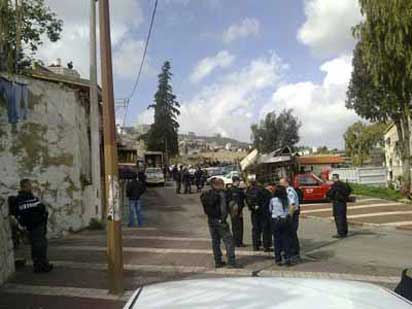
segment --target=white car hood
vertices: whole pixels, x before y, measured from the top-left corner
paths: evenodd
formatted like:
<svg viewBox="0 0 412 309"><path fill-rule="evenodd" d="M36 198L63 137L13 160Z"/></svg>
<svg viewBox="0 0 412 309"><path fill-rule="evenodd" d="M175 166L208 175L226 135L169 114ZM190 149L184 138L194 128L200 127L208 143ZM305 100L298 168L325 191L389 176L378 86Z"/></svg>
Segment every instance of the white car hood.
<svg viewBox="0 0 412 309"><path fill-rule="evenodd" d="M290 278L227 278L219 279L190 280L157 284L142 288L137 299L132 298L124 308L261 308L320 309L324 308L343 309L395 309L412 308L412 304L401 297L381 287L361 282Z"/></svg>

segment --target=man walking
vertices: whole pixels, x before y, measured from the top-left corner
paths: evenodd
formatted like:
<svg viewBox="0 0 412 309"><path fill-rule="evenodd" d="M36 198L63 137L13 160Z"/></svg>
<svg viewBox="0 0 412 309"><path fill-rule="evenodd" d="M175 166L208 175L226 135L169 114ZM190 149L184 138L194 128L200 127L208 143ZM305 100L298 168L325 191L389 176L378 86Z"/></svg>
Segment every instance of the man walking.
<svg viewBox="0 0 412 309"><path fill-rule="evenodd" d="M23 179L20 183L20 190L15 201L16 209L15 216L20 224L28 230L31 247L31 255L33 263L33 269L35 273L40 273L49 272L53 269L53 265L49 263L47 256L47 247L48 245L46 236L47 230L48 213L45 206L32 192L32 185L30 179Z"/></svg>
<svg viewBox="0 0 412 309"><path fill-rule="evenodd" d="M201 192L203 188L203 173L201 167L199 166L197 170L196 170L194 174L196 187L197 188L197 192Z"/></svg>
<svg viewBox="0 0 412 309"><path fill-rule="evenodd" d="M270 197L270 193L265 189L261 187L257 184L256 178L255 174L248 177L249 183L249 187L246 192L246 202L251 212L252 229L252 233L253 251L259 251L262 244L262 235L263 237L263 246L265 252L270 252L271 242L271 223L269 209Z"/></svg>
<svg viewBox="0 0 412 309"><path fill-rule="evenodd" d="M129 221L128 226L131 227L137 226L135 224L135 218L137 219L137 223L139 227L143 225L142 206L141 197L146 189L145 183L140 179L138 180L135 175L134 179L129 182L126 189L126 194L129 200Z"/></svg>
<svg viewBox="0 0 412 309"><path fill-rule="evenodd" d="M181 193L181 187L183 175L183 166L180 166L179 170L177 170L175 178L176 184L176 193L179 194Z"/></svg>
<svg viewBox="0 0 412 309"><path fill-rule="evenodd" d="M228 190L228 203L231 216L232 232L236 247L244 247L243 240L243 225L244 227L243 218L243 211L244 205L245 195L244 191L240 187L240 178L235 175L232 179L233 184Z"/></svg>
<svg viewBox="0 0 412 309"><path fill-rule="evenodd" d="M299 222L300 212L300 207L299 196L295 189L291 186L286 178L281 178L279 184L285 188L287 193L289 204L289 213L292 219L290 230L291 236L290 234L291 247L290 245L292 259L296 262L300 259L300 245L298 235Z"/></svg>
<svg viewBox="0 0 412 309"><path fill-rule="evenodd" d="M183 180L184 188L184 194L191 194L191 176L189 171L188 168L185 168L183 171L182 182Z"/></svg>
<svg viewBox="0 0 412 309"><path fill-rule="evenodd" d="M327 194L328 199L332 200L333 206L333 214L337 230L337 234L332 237L336 238L343 238L347 237L348 232L347 215L347 204L349 197L351 193L351 188L346 184L340 181L338 174L333 174L332 179L334 183L331 188Z"/></svg>
<svg viewBox="0 0 412 309"><path fill-rule="evenodd" d="M228 267L232 268L236 268L240 267L236 264L235 249L232 235L231 235L228 223L226 221L228 214L228 208L226 196L224 189L224 183L221 179L214 178L211 182L212 189L203 193L200 198L202 203L205 214L208 216L208 221L209 229L212 240L212 246L215 263L215 267L219 268L223 267L227 264L222 260L222 253L220 247L221 239L224 242L226 249Z"/></svg>

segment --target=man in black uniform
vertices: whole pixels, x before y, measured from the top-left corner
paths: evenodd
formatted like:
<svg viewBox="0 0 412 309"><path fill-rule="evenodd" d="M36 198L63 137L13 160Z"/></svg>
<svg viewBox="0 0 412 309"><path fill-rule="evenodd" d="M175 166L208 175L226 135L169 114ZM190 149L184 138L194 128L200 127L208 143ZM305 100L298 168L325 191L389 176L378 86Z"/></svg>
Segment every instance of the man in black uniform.
<svg viewBox="0 0 412 309"><path fill-rule="evenodd" d="M211 182L212 189L202 194L200 198L202 203L205 214L208 216L208 221L209 229L212 240L212 246L215 263L215 267L218 268L222 267L226 265L222 260L222 252L219 246L222 239L226 247L227 261L229 268L236 268L240 267L236 264L235 249L232 235L231 235L228 223L226 221L229 211L227 202L226 193L224 190L224 182L218 178L214 178Z"/></svg>
<svg viewBox="0 0 412 309"><path fill-rule="evenodd" d="M203 188L203 173L200 166L199 166L194 175L195 179L196 189L197 187L197 192L201 192Z"/></svg>
<svg viewBox="0 0 412 309"><path fill-rule="evenodd" d="M262 235L263 237L263 246L265 252L269 252L272 250L270 248L272 243L270 213L269 214L270 193L264 188L259 186L256 181L256 177L252 175L253 176L249 176L249 187L246 193L246 202L251 212L252 230L253 249L256 251L260 250L262 243Z"/></svg>
<svg viewBox="0 0 412 309"><path fill-rule="evenodd" d="M176 183L176 193L179 194L181 193L181 187L183 175L183 166L180 166L180 168L176 173L175 179Z"/></svg>
<svg viewBox="0 0 412 309"><path fill-rule="evenodd" d="M184 188L184 194L191 194L191 176L189 171L188 168L185 168L183 171L182 182L183 180Z"/></svg>
<svg viewBox="0 0 412 309"><path fill-rule="evenodd" d="M344 183L339 180L339 174L333 174L332 179L334 183L331 188L327 194L327 197L332 201L333 205L333 214L337 230L337 235L332 236L335 238L344 238L348 235L347 212L347 204L349 197L351 193L351 189L348 185Z"/></svg>
<svg viewBox="0 0 412 309"><path fill-rule="evenodd" d="M31 247L31 256L32 256L34 272L38 273L43 272L49 272L53 269L53 265L49 263L47 256L47 237L46 239L48 214L45 206L32 192L32 185L30 179L23 179L20 183L21 190L20 190L16 199L16 212L15 214L20 224L28 230Z"/></svg>
<svg viewBox="0 0 412 309"><path fill-rule="evenodd" d="M243 218L243 211L244 205L245 195L244 191L240 187L240 178L235 175L232 179L233 185L228 189L228 193L227 195L228 199L228 203L231 216L232 232L236 247L244 247L243 240L243 225L244 227Z"/></svg>

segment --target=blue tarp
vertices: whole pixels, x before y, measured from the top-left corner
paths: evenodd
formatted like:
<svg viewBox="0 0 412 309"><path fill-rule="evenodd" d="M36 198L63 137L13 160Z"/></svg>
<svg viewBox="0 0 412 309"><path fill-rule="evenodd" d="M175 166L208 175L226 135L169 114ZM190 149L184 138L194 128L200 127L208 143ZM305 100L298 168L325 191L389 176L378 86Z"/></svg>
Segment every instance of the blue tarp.
<svg viewBox="0 0 412 309"><path fill-rule="evenodd" d="M28 89L27 85L16 82L11 81L3 77L0 77L0 94L5 100L7 105L8 115L8 119L9 123L13 124L17 123L20 119L26 119L28 110Z"/></svg>

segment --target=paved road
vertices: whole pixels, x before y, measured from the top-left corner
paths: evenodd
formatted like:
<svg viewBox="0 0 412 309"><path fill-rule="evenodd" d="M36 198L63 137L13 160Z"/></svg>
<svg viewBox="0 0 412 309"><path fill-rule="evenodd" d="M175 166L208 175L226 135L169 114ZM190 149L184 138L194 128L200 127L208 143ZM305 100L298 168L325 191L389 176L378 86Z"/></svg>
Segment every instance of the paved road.
<svg viewBox="0 0 412 309"><path fill-rule="evenodd" d="M120 308L134 289L141 285L173 280L212 277L249 276L267 276L328 278L358 280L372 282L392 288L397 284L401 269L412 266L412 251L411 232L388 228L355 226L351 228L350 237L343 240L336 240L330 237L335 233L333 223L326 218L306 218L301 221L300 235L303 254L303 263L287 269L278 267L273 263L273 258L268 254L261 252L252 252L250 246L236 252L239 262L245 268L238 270L214 269L211 248L206 221L201 208L198 194L176 196L173 186L162 188L150 188L145 197L144 203L146 224L144 228L123 228L123 236L126 294L121 297L117 297L107 294L107 281L104 231L87 231L69 236L64 239L51 241L50 246L50 258L57 267L52 273L41 275L31 273L29 266L19 270L0 291L0 308L112 308ZM247 209L245 213L246 229L246 243L251 244L249 215ZM328 205L304 205L304 211L321 210ZM28 256L27 249L16 253Z"/></svg>
<svg viewBox="0 0 412 309"><path fill-rule="evenodd" d="M393 227L401 229L412 230L412 205L398 202L393 202L375 198L358 197L355 203L348 203L348 221L353 224L374 226L383 227ZM316 204L306 204L302 205L302 214L307 217L316 217L333 219L331 209L332 207L330 203L320 203Z"/></svg>

